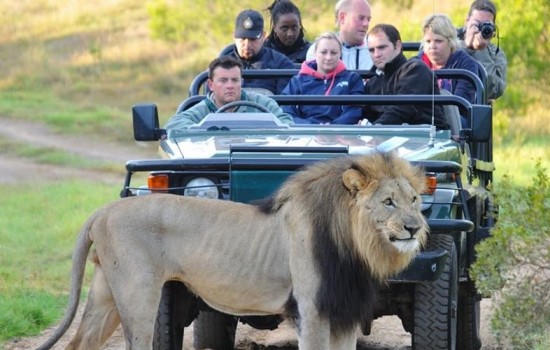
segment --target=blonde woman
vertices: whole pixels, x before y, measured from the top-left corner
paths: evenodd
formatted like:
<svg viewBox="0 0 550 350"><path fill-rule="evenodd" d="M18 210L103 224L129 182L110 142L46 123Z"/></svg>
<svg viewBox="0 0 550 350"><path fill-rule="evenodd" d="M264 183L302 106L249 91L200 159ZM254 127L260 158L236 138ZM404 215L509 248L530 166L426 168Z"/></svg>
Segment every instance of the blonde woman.
<svg viewBox="0 0 550 350"><path fill-rule="evenodd" d="M457 32L455 27L448 16L441 14L437 14L428 17L424 22L423 27L423 32L422 49L419 54L420 59L433 70L442 69L463 69L468 70L477 75L479 74L478 64L471 56L461 49L457 36ZM448 91L455 95L460 96L473 103L475 96L475 87L468 80L462 79L438 79L439 87ZM464 118L462 118L463 127L469 127L469 122Z"/></svg>
<svg viewBox="0 0 550 350"><path fill-rule="evenodd" d="M360 76L356 73L348 70L341 59L342 45L336 34L327 32L318 36L315 41L315 59L303 62L299 73L293 77L283 91L282 95L354 95L363 94L364 85ZM356 124L361 118L362 112L360 106L331 105L301 105L299 106L283 106L283 110L292 116L296 123L323 124Z"/></svg>

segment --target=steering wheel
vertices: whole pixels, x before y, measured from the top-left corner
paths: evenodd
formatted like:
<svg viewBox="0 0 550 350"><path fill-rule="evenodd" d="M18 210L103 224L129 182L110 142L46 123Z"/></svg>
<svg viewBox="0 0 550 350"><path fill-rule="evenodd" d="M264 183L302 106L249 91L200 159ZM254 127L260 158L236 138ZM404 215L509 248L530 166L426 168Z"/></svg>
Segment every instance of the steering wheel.
<svg viewBox="0 0 550 350"><path fill-rule="evenodd" d="M220 113L224 112L229 109L236 107L244 106L248 106L256 109L262 112L267 113L273 113L264 106L258 103L252 101L242 100L237 100L239 101L234 101L224 105L217 110L216 113Z"/></svg>

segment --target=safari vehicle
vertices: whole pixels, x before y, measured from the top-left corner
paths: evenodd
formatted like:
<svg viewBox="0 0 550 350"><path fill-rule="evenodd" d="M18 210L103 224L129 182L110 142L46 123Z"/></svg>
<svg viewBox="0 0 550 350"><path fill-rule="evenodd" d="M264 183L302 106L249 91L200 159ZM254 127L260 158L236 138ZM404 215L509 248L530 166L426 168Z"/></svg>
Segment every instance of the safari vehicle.
<svg viewBox="0 0 550 350"><path fill-rule="evenodd" d="M132 160L126 163L127 174L121 196L146 195L157 192L167 192L175 195L209 197L246 203L269 196L292 173L304 166L320 160L376 151L394 151L407 160L424 168L429 182L429 191L423 194L422 210L430 227L431 235L427 245L406 270L391 279L387 287L379 291L379 301L372 317L366 316L361 328L364 334L369 335L373 320L384 315L397 315L401 320L405 330L412 334L412 349L480 349L480 296L467 270L475 259L475 245L487 236L495 221L490 190L493 169L491 149L492 109L480 99L474 105L457 96L278 96L274 95L279 104L438 104L460 109L471 121L471 129L457 131L456 122L453 130L440 131L429 125L370 126L350 125L281 125L262 105L255 105L259 113L212 113L197 126L185 131L164 130L159 128L157 109L154 104L140 104L133 107L134 138L139 141L158 141L162 159ZM238 317L217 312L195 297L180 282L168 282L164 287L158 313L154 349L181 349L184 329L194 321L194 343L196 348L233 349L238 321L259 329L275 329L283 319L278 315ZM147 187L133 184L134 174L149 173ZM183 109L205 97L197 94L186 99L178 109ZM226 107L234 106L251 102L237 101ZM483 86L477 77L473 76L476 86Z"/></svg>

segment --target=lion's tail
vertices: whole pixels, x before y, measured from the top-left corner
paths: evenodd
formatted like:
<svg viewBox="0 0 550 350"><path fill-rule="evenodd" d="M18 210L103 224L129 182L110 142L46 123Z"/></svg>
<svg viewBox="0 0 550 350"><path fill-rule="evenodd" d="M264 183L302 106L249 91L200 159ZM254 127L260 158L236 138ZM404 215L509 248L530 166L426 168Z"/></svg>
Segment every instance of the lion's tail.
<svg viewBox="0 0 550 350"><path fill-rule="evenodd" d="M37 350L46 350L51 348L65 333L70 326L76 314L78 306L82 288L87 257L92 244L92 242L89 233L97 215L97 213L90 217L87 221L79 233L73 254L72 263L72 275L70 295L67 309L61 323L52 336L47 341L37 348Z"/></svg>

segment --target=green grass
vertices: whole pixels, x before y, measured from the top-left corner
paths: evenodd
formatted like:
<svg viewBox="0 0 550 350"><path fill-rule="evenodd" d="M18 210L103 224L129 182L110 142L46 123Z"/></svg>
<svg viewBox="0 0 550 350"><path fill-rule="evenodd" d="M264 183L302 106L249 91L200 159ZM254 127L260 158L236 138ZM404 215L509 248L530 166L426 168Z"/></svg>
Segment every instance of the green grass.
<svg viewBox="0 0 550 350"><path fill-rule="evenodd" d="M543 168L550 169L550 139L539 137L533 137L528 140L509 142L503 141L496 145L494 153L494 162L496 167L495 176L495 181L498 183L505 175L509 177L513 183L519 186L528 186L536 173L535 163L539 160Z"/></svg>
<svg viewBox="0 0 550 350"><path fill-rule="evenodd" d="M2 208L0 218L0 325L0 342L21 335L35 334L60 318L67 300L71 262L71 252L79 229L89 215L101 205L117 198L121 187L98 183L73 181L64 183L20 184L15 187L1 187L0 192L2 199Z"/></svg>

